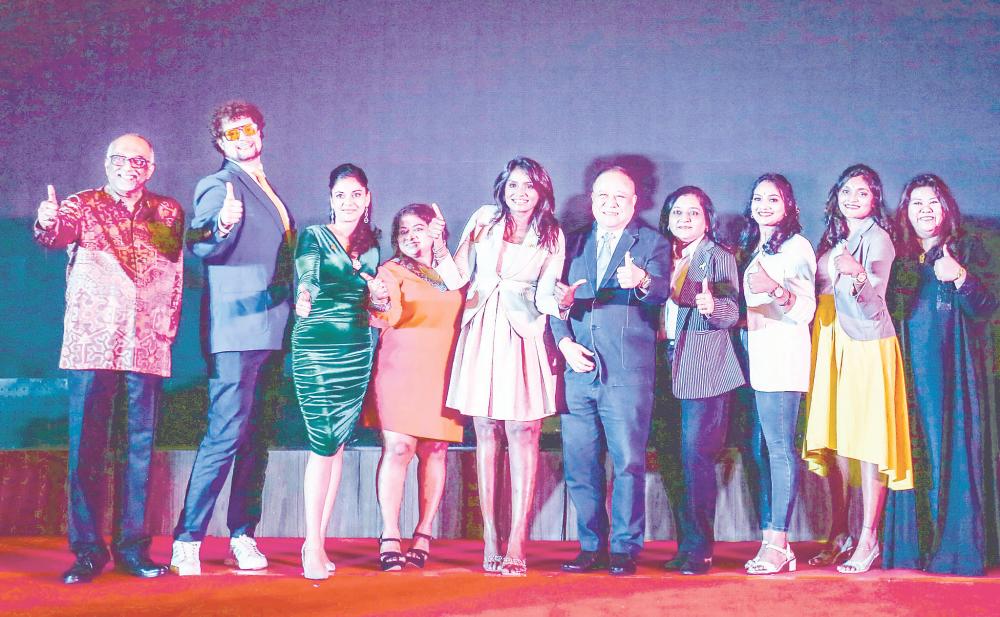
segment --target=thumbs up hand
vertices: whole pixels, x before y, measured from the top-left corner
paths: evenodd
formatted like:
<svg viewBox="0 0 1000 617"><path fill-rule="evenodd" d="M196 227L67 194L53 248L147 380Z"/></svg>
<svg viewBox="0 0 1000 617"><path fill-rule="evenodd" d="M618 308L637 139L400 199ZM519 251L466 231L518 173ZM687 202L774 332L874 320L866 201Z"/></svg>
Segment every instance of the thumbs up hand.
<svg viewBox="0 0 1000 617"><path fill-rule="evenodd" d="M567 310L572 307L575 299L575 292L578 287L586 282L586 279L579 279L571 285L567 285L558 280L555 284L554 296L560 309Z"/></svg>
<svg viewBox="0 0 1000 617"><path fill-rule="evenodd" d="M243 213L243 202L235 198L232 182L226 182L226 195L221 209L219 213L219 225L223 230L228 231L242 219Z"/></svg>
<svg viewBox="0 0 1000 617"><path fill-rule="evenodd" d="M51 229L56 223L58 216L58 203L53 185L47 185L47 199L40 202L37 213L37 223L40 228L46 230Z"/></svg>
<svg viewBox="0 0 1000 617"><path fill-rule="evenodd" d="M696 307L700 314L706 316L710 316L714 311L715 305L714 298L711 293L709 282L707 278L706 278L701 281L701 293L696 294L695 299Z"/></svg>
<svg viewBox="0 0 1000 617"><path fill-rule="evenodd" d="M622 289L631 289L637 287L646 278L647 274L645 270L635 265L634 261L629 251L626 251L624 259L624 264L616 270L616 274L619 284Z"/></svg>
<svg viewBox="0 0 1000 617"><path fill-rule="evenodd" d="M767 273L762 264L758 261L754 270L748 272L746 278L747 286L751 293L771 293L778 287L778 283Z"/></svg>
<svg viewBox="0 0 1000 617"><path fill-rule="evenodd" d="M956 281L965 274L965 270L962 266L951 254L948 248L947 244L942 247L943 255L935 261L933 266L935 275L938 280L945 283Z"/></svg>
<svg viewBox="0 0 1000 617"><path fill-rule="evenodd" d="M390 297L388 289L384 282L380 278L374 277L362 271L358 274L367 282L371 304L377 306L386 306L390 301Z"/></svg>
<svg viewBox="0 0 1000 617"><path fill-rule="evenodd" d="M431 206L434 212L435 216L428 224L428 233L433 240L433 248L436 252L445 245L445 240L444 235L446 226L446 222L437 204L432 202Z"/></svg>

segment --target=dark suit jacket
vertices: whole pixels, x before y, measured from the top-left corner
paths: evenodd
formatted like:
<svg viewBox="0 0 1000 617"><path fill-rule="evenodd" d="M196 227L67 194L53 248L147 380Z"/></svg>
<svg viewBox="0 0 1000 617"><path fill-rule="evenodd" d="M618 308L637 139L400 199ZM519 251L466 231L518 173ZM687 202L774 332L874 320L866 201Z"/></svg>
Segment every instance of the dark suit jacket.
<svg viewBox="0 0 1000 617"><path fill-rule="evenodd" d="M703 398L724 393L745 384L746 380L733 343L731 328L737 323L739 316L739 290L737 266L732 254L706 237L702 240L693 253L687 274L677 299L678 308L675 347L672 366L672 386L675 397L683 399ZM695 296L702 291L702 281L708 278L715 302L715 309L710 316L703 316L696 308Z"/></svg>
<svg viewBox="0 0 1000 617"><path fill-rule="evenodd" d="M657 231L633 219L622 233L603 280L596 282L596 223L590 227L567 237L563 280L570 284L582 278L588 281L577 289L573 305L566 320L550 317L550 325L556 342L568 337L594 352L596 369L587 373L577 373L567 366L565 374L566 385L592 383L598 380L601 384L613 386L652 384L654 380L656 334L660 307L668 296L671 259L669 243ZM635 263L650 274L652 282L646 295L639 294L637 289L621 289L614 271L623 264L626 251L630 252Z"/></svg>
<svg viewBox="0 0 1000 617"><path fill-rule="evenodd" d="M200 180L195 189L194 212L187 241L192 253L203 259L206 283L202 309L203 341L207 342L209 353L281 349L289 316L293 267L294 233L286 237L280 216L271 200L255 181L234 162L226 160L219 171ZM219 232L218 218L226 193L226 182L232 182L235 197L243 202L243 217L226 236ZM294 224L289 211L290 224L294 231Z"/></svg>

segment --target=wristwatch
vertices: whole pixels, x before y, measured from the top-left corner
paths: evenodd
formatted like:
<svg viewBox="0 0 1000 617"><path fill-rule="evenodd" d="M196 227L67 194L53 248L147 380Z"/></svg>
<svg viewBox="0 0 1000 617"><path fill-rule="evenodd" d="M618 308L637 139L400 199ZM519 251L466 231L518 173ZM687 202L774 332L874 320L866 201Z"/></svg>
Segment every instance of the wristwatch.
<svg viewBox="0 0 1000 617"><path fill-rule="evenodd" d="M864 270L854 277L854 282L857 284L863 284L867 281L868 277L867 273Z"/></svg>
<svg viewBox="0 0 1000 617"><path fill-rule="evenodd" d="M767 294L773 299L779 299L785 296L785 290L779 285Z"/></svg>
<svg viewBox="0 0 1000 617"><path fill-rule="evenodd" d="M651 277L648 272L647 272L637 286L639 290L643 293L647 293L652 282Z"/></svg>

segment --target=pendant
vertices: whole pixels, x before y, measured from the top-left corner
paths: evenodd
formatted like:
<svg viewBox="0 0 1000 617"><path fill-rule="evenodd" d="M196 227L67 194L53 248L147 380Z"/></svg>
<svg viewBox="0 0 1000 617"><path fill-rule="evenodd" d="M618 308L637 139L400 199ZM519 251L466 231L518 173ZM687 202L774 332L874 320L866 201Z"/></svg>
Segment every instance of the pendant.
<svg viewBox="0 0 1000 617"><path fill-rule="evenodd" d="M926 259L926 253L921 253L918 259L920 264L924 264Z"/></svg>
<svg viewBox="0 0 1000 617"><path fill-rule="evenodd" d="M362 264L360 260L357 256L352 256L351 264L355 274L359 273L362 267Z"/></svg>

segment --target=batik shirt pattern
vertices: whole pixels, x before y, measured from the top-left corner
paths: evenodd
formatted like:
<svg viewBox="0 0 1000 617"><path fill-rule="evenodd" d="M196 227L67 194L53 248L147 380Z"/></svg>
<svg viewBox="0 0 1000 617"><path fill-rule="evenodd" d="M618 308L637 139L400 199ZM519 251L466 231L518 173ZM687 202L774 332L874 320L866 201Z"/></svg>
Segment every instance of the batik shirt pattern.
<svg viewBox="0 0 1000 617"><path fill-rule="evenodd" d="M46 231L35 225L34 236L41 245L51 248L66 248L68 254L66 300L63 343L59 367L66 369L131 371L168 377L171 370L170 347L177 333L182 299L184 212L176 200L145 192L133 212L103 189L92 189L72 195L60 204L56 224Z"/></svg>

